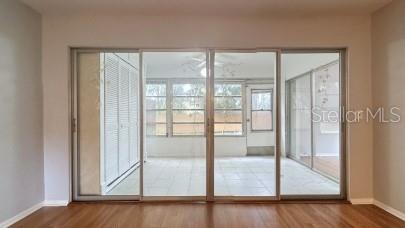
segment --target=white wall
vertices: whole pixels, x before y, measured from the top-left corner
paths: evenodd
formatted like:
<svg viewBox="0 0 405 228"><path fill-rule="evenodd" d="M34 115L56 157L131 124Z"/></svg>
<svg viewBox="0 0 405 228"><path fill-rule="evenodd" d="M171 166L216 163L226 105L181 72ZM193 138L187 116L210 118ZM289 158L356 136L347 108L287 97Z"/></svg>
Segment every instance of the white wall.
<svg viewBox="0 0 405 228"><path fill-rule="evenodd" d="M281 18L207 17L190 16L186 17L166 16L104 15L95 15L90 14L71 16L67 15L43 16L43 58L44 108L45 198L49 200L69 200L70 189L69 184L70 168L69 159L70 155L69 144L68 117L69 46L84 47L231 47L241 48L264 47L348 47L349 73L349 108L364 108L371 104L370 63L370 16L348 17L313 17ZM350 193L351 197L358 198L368 198L372 196L372 125L364 123L349 125L348 144L348 161Z"/></svg>
<svg viewBox="0 0 405 228"><path fill-rule="evenodd" d="M41 16L26 6L14 0L1 0L0 6L0 97L2 106L0 112L0 227L2 222L43 201L44 197L43 165L42 110L41 57Z"/></svg>
<svg viewBox="0 0 405 228"><path fill-rule="evenodd" d="M405 92L404 88L405 82L405 1L401 0L394 0L391 4L376 12L372 18L373 82L373 102L375 107L384 107L386 110L396 106L401 108L400 114L402 118L400 123L374 123L374 195L375 199L405 214L405 151L404 153L405 143L404 139L405 131L404 113L405 105Z"/></svg>
<svg viewBox="0 0 405 228"><path fill-rule="evenodd" d="M171 138L163 137L146 137L146 149L148 157L183 157L187 158L196 157L206 157L206 137L169 137ZM244 156L247 154L246 137L227 137L215 137L215 145L214 143L215 156Z"/></svg>

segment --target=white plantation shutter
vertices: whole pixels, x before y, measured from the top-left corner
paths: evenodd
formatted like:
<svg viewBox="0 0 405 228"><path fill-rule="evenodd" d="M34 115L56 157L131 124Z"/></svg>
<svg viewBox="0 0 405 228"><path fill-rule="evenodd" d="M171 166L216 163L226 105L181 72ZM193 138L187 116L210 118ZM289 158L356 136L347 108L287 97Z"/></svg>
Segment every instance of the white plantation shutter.
<svg viewBox="0 0 405 228"><path fill-rule="evenodd" d="M127 63L122 60L120 60L119 68L120 72L119 79L119 123L120 127L119 132L119 171L120 175L127 171L129 168L129 157L130 159L129 152L129 67Z"/></svg>
<svg viewBox="0 0 405 228"><path fill-rule="evenodd" d="M112 186L118 178L126 172L139 161L138 144L138 78L137 69L119 56L113 53L105 53L104 56L104 117L104 154L105 180L106 184Z"/></svg>
<svg viewBox="0 0 405 228"><path fill-rule="evenodd" d="M130 109L129 116L129 125L130 135L129 133L130 138L129 140L130 142L129 147L130 155L129 153L130 166L132 166L137 162L139 161L138 146L138 125L137 121L138 115L138 107L137 109L138 103L138 75L134 68L132 67L131 67L129 75L130 92L129 99L129 111Z"/></svg>
<svg viewBox="0 0 405 228"><path fill-rule="evenodd" d="M105 144L105 176L107 185L114 181L119 175L118 160L118 154L119 146L118 148L119 136L118 106L119 94L119 62L118 58L114 55L110 53L105 53L105 93L104 91L105 100L104 120L105 122L105 136L104 140Z"/></svg>

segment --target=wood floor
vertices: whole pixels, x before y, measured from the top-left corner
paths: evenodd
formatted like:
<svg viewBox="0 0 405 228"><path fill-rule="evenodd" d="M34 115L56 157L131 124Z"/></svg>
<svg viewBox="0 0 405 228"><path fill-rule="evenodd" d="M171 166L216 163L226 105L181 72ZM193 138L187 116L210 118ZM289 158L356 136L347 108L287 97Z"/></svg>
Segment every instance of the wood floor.
<svg viewBox="0 0 405 228"><path fill-rule="evenodd" d="M123 227L198 227L271 227L363 227L367 228L376 227L405 227L405 222L372 205L355 205L339 203L298 203L293 203L221 203L133 203L129 204L119 203L75 203L65 207L44 207L11 227L15 227Z"/></svg>
<svg viewBox="0 0 405 228"><path fill-rule="evenodd" d="M330 176L331 177L336 178L334 179L339 180L340 176L340 160L338 156L315 156L314 159L314 168L320 172ZM310 157L306 156L308 157L300 157L300 159L304 164L308 164L308 166L311 162Z"/></svg>

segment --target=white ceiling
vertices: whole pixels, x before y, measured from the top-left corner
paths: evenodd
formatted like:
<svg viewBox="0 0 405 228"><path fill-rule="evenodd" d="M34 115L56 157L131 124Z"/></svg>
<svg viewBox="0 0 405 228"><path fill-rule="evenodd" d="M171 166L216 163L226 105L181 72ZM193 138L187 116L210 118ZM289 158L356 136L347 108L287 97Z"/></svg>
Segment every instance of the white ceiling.
<svg viewBox="0 0 405 228"><path fill-rule="evenodd" d="M143 58L144 64L144 71L147 78L204 78L206 68L205 63L206 57L204 52L144 52ZM215 78L240 79L274 79L275 73L275 68L276 54L272 52L242 53L226 53L215 53ZM281 72L283 77L287 80L326 64L339 59L339 53L291 53L291 54L281 54Z"/></svg>
<svg viewBox="0 0 405 228"><path fill-rule="evenodd" d="M294 14L315 14L340 15L367 14L372 12L392 1L390 0L20 0L43 14L54 14L78 12L93 12L144 14L192 14L229 15L253 15Z"/></svg>
<svg viewBox="0 0 405 228"><path fill-rule="evenodd" d="M281 54L281 73L283 77L287 80L295 77L314 69L332 62L339 59L339 53L292 53L288 54Z"/></svg>
<svg viewBox="0 0 405 228"><path fill-rule="evenodd" d="M144 52L143 57L145 73L147 78L204 78L206 70L206 57L204 52ZM215 78L240 79L270 79L274 78L275 72L275 68L276 54L272 52L259 52L257 53L217 53L215 56Z"/></svg>

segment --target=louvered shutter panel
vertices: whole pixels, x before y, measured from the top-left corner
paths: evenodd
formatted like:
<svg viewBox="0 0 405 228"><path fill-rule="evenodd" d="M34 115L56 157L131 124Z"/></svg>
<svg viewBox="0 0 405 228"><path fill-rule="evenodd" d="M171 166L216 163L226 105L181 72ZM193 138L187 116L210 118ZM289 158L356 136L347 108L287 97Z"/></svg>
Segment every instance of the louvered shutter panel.
<svg viewBox="0 0 405 228"><path fill-rule="evenodd" d="M120 59L119 70L120 68L119 83L119 122L120 126L119 135L119 171L120 175L126 172L129 168L129 71L128 64L121 60Z"/></svg>
<svg viewBox="0 0 405 228"><path fill-rule="evenodd" d="M119 63L118 59L114 55L110 53L106 53L105 56L105 96L105 108L104 112L105 130L105 136L104 140L105 144L105 176L107 185L114 181L119 176L118 163L118 154L119 146L118 148L119 136L118 106L119 94Z"/></svg>
<svg viewBox="0 0 405 228"><path fill-rule="evenodd" d="M138 157L138 129L137 131L138 125L138 91L138 75L135 68L131 66L130 73L130 88L130 97L129 95L130 103L130 141L130 166L133 166L139 160Z"/></svg>

